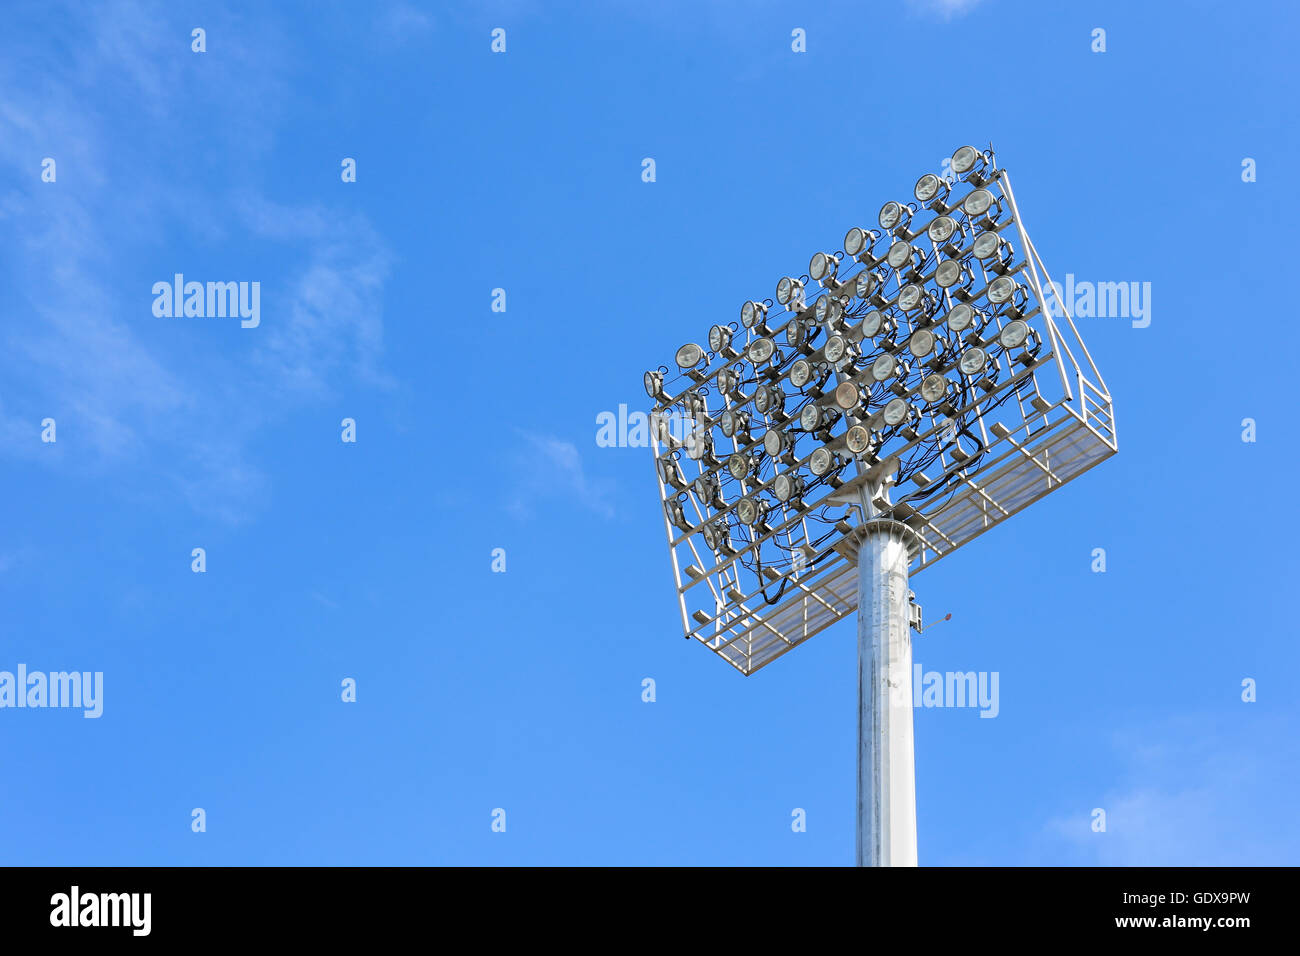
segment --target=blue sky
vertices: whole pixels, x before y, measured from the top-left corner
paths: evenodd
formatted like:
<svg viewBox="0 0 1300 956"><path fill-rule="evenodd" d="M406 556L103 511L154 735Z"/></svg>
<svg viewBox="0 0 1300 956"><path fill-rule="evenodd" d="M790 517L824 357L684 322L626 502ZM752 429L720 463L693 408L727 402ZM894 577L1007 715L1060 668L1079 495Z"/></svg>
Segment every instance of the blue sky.
<svg viewBox="0 0 1300 956"><path fill-rule="evenodd" d="M1152 283L1152 324L1085 318L1079 326L1115 397L1121 454L913 580L929 618L954 614L914 644L926 669L999 672L999 716L955 708L916 711L919 853L923 865L1300 863L1294 577L1296 424L1285 391L1298 332L1269 312L1296 246L1285 176L1295 152L1294 9L1287 4L1074 4L900 1L865 4L13 4L0 45L0 431L7 510L0 546L0 669L103 671L103 717L56 709L0 709L0 862L7 864L852 864L857 635L845 621L748 679L681 637L649 451L596 445L598 413L647 406L640 375L808 262L964 143L995 144L1040 253L1056 277ZM262 320L155 318L151 286L180 272L197 281L259 281ZM342 158L357 160L357 182L341 181ZM807 811L807 833L791 832L792 809ZM191 52L192 28L206 29L206 53ZM357 442L340 441L342 419L356 420ZM492 549L506 549L507 572L492 573ZM1257 442L1242 442L1242 419L1256 419ZM206 549L207 571L191 572L193 548Z"/></svg>

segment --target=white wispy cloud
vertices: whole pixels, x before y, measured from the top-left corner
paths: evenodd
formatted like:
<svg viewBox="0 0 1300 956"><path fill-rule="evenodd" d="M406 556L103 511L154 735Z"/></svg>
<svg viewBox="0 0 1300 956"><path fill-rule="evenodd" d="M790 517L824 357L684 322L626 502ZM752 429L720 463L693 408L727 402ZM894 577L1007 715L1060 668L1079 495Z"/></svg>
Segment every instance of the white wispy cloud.
<svg viewBox="0 0 1300 956"><path fill-rule="evenodd" d="M239 161L251 165L271 140L287 57L276 45L274 25L258 30L223 29L219 14L208 19L211 64L222 63L221 84L194 81L188 37L169 28L164 7L122 2L81 12L55 5L51 15L67 22L76 58L13 33L0 41L0 156L0 226L11 239L4 270L11 312L0 356L0 428L5 455L29 463L129 476L142 469L150 474L148 485L225 520L240 521L265 503L269 482L249 449L259 431L294 403L314 402L347 381L385 387L392 384L383 368L383 294L391 260L386 245L363 215L337 215L323 205L279 204L255 192L227 195L143 138L123 135L113 124L126 111L147 128L166 127L185 111L197 111L240 145ZM260 280L264 321L242 355L211 353L151 316L149 284L172 273L138 277L139 265L157 260L159 247L179 245L220 256L255 245L286 265L275 276L203 276ZM42 446L39 422L46 415L59 418L59 443ZM50 155L58 162L58 182L40 182L41 158ZM270 394L276 401L248 402L244 396ZM193 252L174 271L191 268Z"/></svg>
<svg viewBox="0 0 1300 956"><path fill-rule="evenodd" d="M1078 808L1049 819L1042 830L1046 849L1058 862L1121 866L1168 865L1173 866L1295 864L1300 853L1300 832L1280 795L1294 792L1297 751L1292 730L1278 724L1243 722L1230 729L1217 720L1182 717L1117 738L1115 744L1125 766L1112 785L1081 801ZM1105 810L1106 832L1091 830L1093 808Z"/></svg>
<svg viewBox="0 0 1300 956"><path fill-rule="evenodd" d="M434 27L434 21L428 12L406 2L398 2L385 6L377 15L375 27L380 36L387 41L400 43L428 33Z"/></svg>
<svg viewBox="0 0 1300 956"><path fill-rule="evenodd" d="M514 484L511 489L508 510L517 517L531 516L537 502L546 499L562 499L604 517L613 517L614 510L610 500L611 487L608 482L588 476L579 451L573 443L548 435L524 431L517 431L523 441L513 472Z"/></svg>
<svg viewBox="0 0 1300 956"><path fill-rule="evenodd" d="M390 272L392 257L386 245L363 216L334 217L320 206L294 207L250 197L241 204L241 216L253 236L306 245L304 265L284 282L279 321L267 328L254 355L260 369L286 390L321 394L340 372L352 374L367 385L389 387L394 383L381 367L383 347L383 289Z"/></svg>
<svg viewBox="0 0 1300 956"><path fill-rule="evenodd" d="M946 20L965 14L984 0L908 0L910 6L923 12L937 15Z"/></svg>

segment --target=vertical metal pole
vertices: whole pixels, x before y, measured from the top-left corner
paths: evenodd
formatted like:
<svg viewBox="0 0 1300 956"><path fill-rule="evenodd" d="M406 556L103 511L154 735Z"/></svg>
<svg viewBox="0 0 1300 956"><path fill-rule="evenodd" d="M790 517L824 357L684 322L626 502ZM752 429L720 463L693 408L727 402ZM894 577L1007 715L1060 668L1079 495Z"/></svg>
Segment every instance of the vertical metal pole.
<svg viewBox="0 0 1300 956"><path fill-rule="evenodd" d="M909 527L892 519L874 518L860 526L858 548L859 780L858 785L857 866L917 866L911 636L908 593L909 547L916 538Z"/></svg>

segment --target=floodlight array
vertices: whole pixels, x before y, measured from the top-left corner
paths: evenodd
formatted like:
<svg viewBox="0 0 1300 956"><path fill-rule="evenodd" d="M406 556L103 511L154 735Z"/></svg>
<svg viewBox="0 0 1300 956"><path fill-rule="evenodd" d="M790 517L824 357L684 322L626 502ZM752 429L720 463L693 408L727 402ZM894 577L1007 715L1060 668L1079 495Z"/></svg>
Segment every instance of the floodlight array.
<svg viewBox="0 0 1300 956"><path fill-rule="evenodd" d="M973 478L1002 460L992 447L1013 435L1000 418L1011 419L1028 439L1048 426L1052 412L1073 397L1037 271L1005 177L991 153L964 146L951 158L952 182L930 173L916 180L912 201L891 200L880 208L874 224L850 227L839 249L813 253L806 275L781 277L771 298L744 301L738 321L710 328L705 345L686 343L677 350L673 364L645 373L645 390L652 400L657 468L686 634L707 643L746 674L852 610L856 600L822 577L845 560L852 506L842 492L866 476L891 477L895 490L879 509L915 527L929 552L920 556L921 568L969 538L951 540L927 519L973 491ZM1045 396L1036 372L1055 357L1067 397ZM1100 430L1115 450L1108 398L1103 385L1093 387L1108 415ZM704 595L690 611L685 596L693 588ZM791 634L790 607L803 615Z"/></svg>

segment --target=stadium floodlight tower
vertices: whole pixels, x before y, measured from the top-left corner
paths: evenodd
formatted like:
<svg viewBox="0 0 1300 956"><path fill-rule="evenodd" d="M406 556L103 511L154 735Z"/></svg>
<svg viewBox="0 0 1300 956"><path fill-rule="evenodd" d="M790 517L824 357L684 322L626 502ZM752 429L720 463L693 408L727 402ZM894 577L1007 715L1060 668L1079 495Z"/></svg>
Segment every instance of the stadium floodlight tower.
<svg viewBox="0 0 1300 956"><path fill-rule="evenodd" d="M922 624L908 578L1118 451L1111 397L1023 224L1006 171L997 166L993 152L964 145L952 155L950 176L922 175L913 188L913 201L886 201L872 225L854 225L837 251L813 254L806 276L780 278L774 299L744 301L738 324L714 325L706 344L686 343L676 351L675 364L645 373L657 475L685 637L699 641L747 676L858 609L859 721L858 865L916 865L911 631Z"/></svg>

